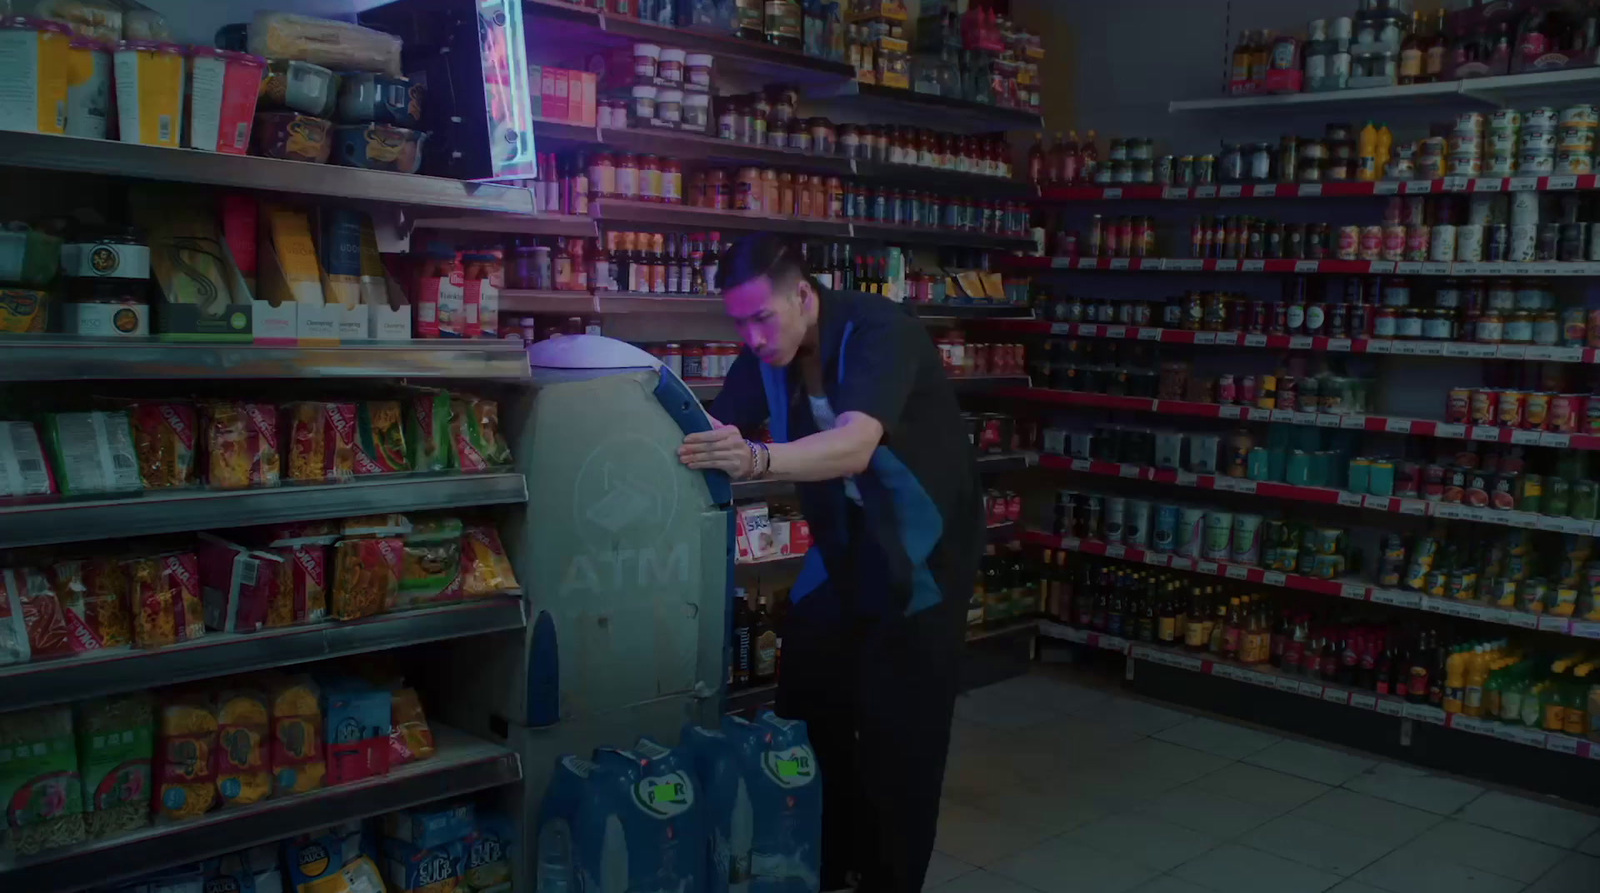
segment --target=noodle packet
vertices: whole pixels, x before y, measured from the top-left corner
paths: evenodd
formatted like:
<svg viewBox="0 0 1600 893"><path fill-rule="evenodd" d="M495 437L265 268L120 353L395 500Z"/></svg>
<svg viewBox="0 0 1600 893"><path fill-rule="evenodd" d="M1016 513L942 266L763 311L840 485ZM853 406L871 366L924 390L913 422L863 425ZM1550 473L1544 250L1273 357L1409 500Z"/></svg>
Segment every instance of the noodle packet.
<svg viewBox="0 0 1600 893"><path fill-rule="evenodd" d="M275 587L270 594L265 622L265 627L274 628L306 623L317 623L327 618L328 549L325 544L277 547L272 551L281 561Z"/></svg>
<svg viewBox="0 0 1600 893"><path fill-rule="evenodd" d="M50 568L50 577L65 614L72 645L76 653L129 646L133 639L133 623L129 603L129 583L124 566L113 558L97 557L90 559L60 561Z"/></svg>
<svg viewBox="0 0 1600 893"><path fill-rule="evenodd" d="M280 464L278 426L275 409L271 404L242 402L215 401L206 405L203 429L205 433L205 468L207 485L217 489L239 489L262 486L277 486L280 481Z"/></svg>
<svg viewBox="0 0 1600 893"><path fill-rule="evenodd" d="M23 856L83 841L85 834L83 818L83 797L77 755L74 746L72 714L70 706L60 705L0 715L0 751L9 757L0 761L0 802L5 805L4 821L0 824L0 849Z"/></svg>
<svg viewBox="0 0 1600 893"><path fill-rule="evenodd" d="M462 554L461 593L467 597L479 597L519 591L519 586L496 528L486 525L474 525L466 527L462 541Z"/></svg>
<svg viewBox="0 0 1600 893"><path fill-rule="evenodd" d="M23 623L29 655L34 661L71 655L74 651L64 612L54 589L45 573L34 569L9 569L0 571L0 597L11 603L13 610Z"/></svg>
<svg viewBox="0 0 1600 893"><path fill-rule="evenodd" d="M341 525L341 534L345 537L357 537L376 536L399 537L410 534L413 528L411 521L404 514L392 513L385 515L372 515L345 519Z"/></svg>
<svg viewBox="0 0 1600 893"><path fill-rule="evenodd" d="M450 420L451 444L459 469L464 472L479 472L511 464L511 454L501 433L498 416L498 404L494 401L468 397L452 399Z"/></svg>
<svg viewBox="0 0 1600 893"><path fill-rule="evenodd" d="M356 473L361 475L401 472L410 470L404 420L400 400L368 401L360 403L358 425L358 448L356 452Z"/></svg>
<svg viewBox="0 0 1600 893"><path fill-rule="evenodd" d="M217 792L222 805L246 805L266 799L273 792L273 775L268 760L268 742L271 728L268 707L264 696L254 690L230 689L220 693L217 700L218 745L215 751L214 771Z"/></svg>
<svg viewBox="0 0 1600 893"><path fill-rule="evenodd" d="M218 725L215 709L202 695L190 693L178 696L162 704L159 711L158 736L153 773L157 786L154 807L159 816L171 819L190 819L204 814L216 804L215 764L218 741Z"/></svg>
<svg viewBox="0 0 1600 893"><path fill-rule="evenodd" d="M125 412L95 412L54 413L45 415L43 426L53 461L53 466L61 493L70 495L136 491L142 488L129 417Z"/></svg>
<svg viewBox="0 0 1600 893"><path fill-rule="evenodd" d="M197 485L198 479L195 458L196 439L199 428L197 408L191 403L183 401L140 401L128 407L139 474L145 489L161 489Z"/></svg>
<svg viewBox="0 0 1600 893"><path fill-rule="evenodd" d="M80 702L73 705L77 750L85 797L85 824L88 837L98 838L143 827L149 824L154 743L154 701L145 692Z"/></svg>
<svg viewBox="0 0 1600 893"><path fill-rule="evenodd" d="M391 767L432 757L435 752L434 738L416 691L411 688L398 688L391 693L391 724L389 752L389 763Z"/></svg>
<svg viewBox="0 0 1600 893"><path fill-rule="evenodd" d="M356 473L357 455L355 442L357 431L356 403L296 402L285 406L288 456L287 479L298 482L332 482L348 480Z"/></svg>
<svg viewBox="0 0 1600 893"><path fill-rule="evenodd" d="M440 472L454 467L456 463L451 447L451 399L447 391L430 390L413 396L407 402L406 423L407 427L406 442L409 454L409 466L414 472Z"/></svg>
<svg viewBox="0 0 1600 893"><path fill-rule="evenodd" d="M37 431L31 423L19 421L0 422L0 497L38 496L52 494L57 490L54 476L45 456Z"/></svg>
<svg viewBox="0 0 1600 893"><path fill-rule="evenodd" d="M461 553L463 525L457 518L437 518L414 522L411 532L405 536L397 600L402 607L460 597Z"/></svg>
<svg viewBox="0 0 1600 893"><path fill-rule="evenodd" d="M326 772L322 743L322 714L319 703L320 690L309 675L270 676L268 688L271 727L270 762L273 772L273 790L276 795L304 793L324 786Z"/></svg>
<svg viewBox="0 0 1600 893"><path fill-rule="evenodd" d="M265 626L270 605L278 591L278 576L284 571L282 557L276 554L254 551L207 533L199 533L198 563L203 589L204 622L208 630L228 632L253 632Z"/></svg>
<svg viewBox="0 0 1600 893"><path fill-rule="evenodd" d="M404 541L398 537L378 538L345 538L335 545L335 571L334 586L330 602L330 613L335 619L350 620L373 615L396 607L398 599L398 585Z"/></svg>
<svg viewBox="0 0 1600 893"><path fill-rule="evenodd" d="M134 619L134 644L140 648L157 648L199 638L205 634L204 608L200 590L198 564L195 553L173 553L124 562L130 585L130 604Z"/></svg>

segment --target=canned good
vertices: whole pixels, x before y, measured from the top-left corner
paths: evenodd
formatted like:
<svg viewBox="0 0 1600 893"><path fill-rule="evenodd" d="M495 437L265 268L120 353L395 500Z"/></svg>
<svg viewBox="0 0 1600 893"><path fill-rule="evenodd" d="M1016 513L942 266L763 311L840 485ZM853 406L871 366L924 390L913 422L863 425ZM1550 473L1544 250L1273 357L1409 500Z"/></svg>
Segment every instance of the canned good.
<svg viewBox="0 0 1600 893"><path fill-rule="evenodd" d="M1549 430L1562 433L1576 433L1582 416L1586 396L1577 394L1557 394L1552 398L1546 425Z"/></svg>
<svg viewBox="0 0 1600 893"><path fill-rule="evenodd" d="M1472 404L1476 393L1470 388L1456 387L1450 390L1447 397L1445 422L1463 424L1471 420Z"/></svg>
<svg viewBox="0 0 1600 893"><path fill-rule="evenodd" d="M1500 391L1485 389L1472 390L1470 397L1468 420L1473 424L1482 425L1495 425L1499 416L1498 406Z"/></svg>
<svg viewBox="0 0 1600 893"><path fill-rule="evenodd" d="M1532 392L1527 395L1522 422L1523 427L1538 430L1544 428L1550 413L1551 401L1554 395L1549 392Z"/></svg>
<svg viewBox="0 0 1600 893"><path fill-rule="evenodd" d="M1600 487L1594 480L1580 479L1572 482L1569 500L1569 510L1573 518L1596 520L1597 511L1600 511Z"/></svg>
<svg viewBox="0 0 1600 893"><path fill-rule="evenodd" d="M1570 509L1571 485L1566 478L1558 476L1551 476L1546 478L1544 482L1543 509L1544 513L1557 516L1568 516Z"/></svg>
<svg viewBox="0 0 1600 893"><path fill-rule="evenodd" d="M1495 423L1505 427L1521 427L1525 416L1528 396L1528 391L1508 390L1499 391L1497 401Z"/></svg>
<svg viewBox="0 0 1600 893"><path fill-rule="evenodd" d="M1180 513L1177 505L1163 503L1156 506L1154 514L1154 524L1151 540L1154 551L1161 553L1170 553L1176 548Z"/></svg>

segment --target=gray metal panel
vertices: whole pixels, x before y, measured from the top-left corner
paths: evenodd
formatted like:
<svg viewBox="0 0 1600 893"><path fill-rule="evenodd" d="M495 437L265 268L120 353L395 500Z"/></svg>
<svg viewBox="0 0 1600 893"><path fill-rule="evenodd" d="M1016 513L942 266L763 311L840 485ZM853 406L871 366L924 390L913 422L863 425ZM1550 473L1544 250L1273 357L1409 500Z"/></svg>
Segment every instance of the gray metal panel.
<svg viewBox="0 0 1600 893"><path fill-rule="evenodd" d="M517 782L523 777L519 755L508 748L481 741L437 724L433 729L438 750L433 758L403 766L383 776L290 797L271 799L246 807L229 807L186 822L160 825L11 862L0 861L0 890L33 893L62 893L110 883L169 866L190 862L285 838L302 831Z"/></svg>
<svg viewBox="0 0 1600 893"><path fill-rule="evenodd" d="M90 339L68 336L34 336L26 338L0 338L0 382L103 380L167 380L357 378L469 379L518 382L531 379L527 356L520 344L488 339L475 342L427 341L421 340L322 347L211 343L181 343L134 339Z"/></svg>
<svg viewBox="0 0 1600 893"><path fill-rule="evenodd" d="M195 489L145 492L118 498L13 503L0 506L0 546L13 547L125 537L135 533L146 535L383 513L522 503L528 498L524 475L515 472L465 475L387 475L359 478L348 483L227 491Z"/></svg>
<svg viewBox="0 0 1600 893"><path fill-rule="evenodd" d="M144 689L241 672L278 667L441 640L523 628L525 621L521 597L501 597L407 612L385 614L350 622L335 622L250 633L212 633L191 642L157 650L119 650L0 668L0 712Z"/></svg>

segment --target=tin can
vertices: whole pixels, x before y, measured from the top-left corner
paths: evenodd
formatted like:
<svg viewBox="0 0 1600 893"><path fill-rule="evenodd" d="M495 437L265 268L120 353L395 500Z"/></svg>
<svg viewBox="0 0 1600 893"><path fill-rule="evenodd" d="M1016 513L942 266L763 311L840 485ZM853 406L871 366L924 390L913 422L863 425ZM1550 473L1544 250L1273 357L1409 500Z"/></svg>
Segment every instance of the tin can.
<svg viewBox="0 0 1600 893"><path fill-rule="evenodd" d="M1231 373L1223 373L1218 377L1217 390L1218 403L1227 404L1237 403L1238 395L1234 377Z"/></svg>
<svg viewBox="0 0 1600 893"><path fill-rule="evenodd" d="M1258 396L1258 389L1256 377L1250 373L1240 377L1237 384L1238 400L1241 405L1254 406Z"/></svg>
<svg viewBox="0 0 1600 893"><path fill-rule="evenodd" d="M1500 392L1489 389L1477 389L1470 392L1469 416L1468 420L1473 424L1480 425L1492 425L1497 423Z"/></svg>
<svg viewBox="0 0 1600 893"><path fill-rule="evenodd" d="M1262 549L1262 530L1263 516L1256 514L1236 514L1233 519L1232 539L1230 552L1232 560L1239 563L1255 565L1260 563Z"/></svg>
<svg viewBox="0 0 1600 893"><path fill-rule="evenodd" d="M1233 513L1219 510L1206 510L1204 514L1203 531L1203 554L1206 559L1227 561L1231 554L1231 546L1233 522Z"/></svg>
<svg viewBox="0 0 1600 893"><path fill-rule="evenodd" d="M1450 389L1447 397L1446 416L1445 422L1461 424L1467 423L1471 417L1471 404L1474 391L1470 388L1456 387Z"/></svg>
<svg viewBox="0 0 1600 893"><path fill-rule="evenodd" d="M1507 260L1510 242L1510 227L1504 223L1492 223L1487 226L1485 245L1485 257L1488 262L1502 262Z"/></svg>
<svg viewBox="0 0 1600 893"><path fill-rule="evenodd" d="M1406 228L1404 260L1414 262L1428 261L1431 230L1428 225L1411 225Z"/></svg>
<svg viewBox="0 0 1600 893"><path fill-rule="evenodd" d="M1552 399L1555 395L1549 392L1532 392L1527 395L1522 424L1526 429L1541 430L1546 426L1549 417Z"/></svg>
<svg viewBox="0 0 1600 893"><path fill-rule="evenodd" d="M1154 551L1161 553L1170 553L1176 549L1180 516L1178 505L1164 503L1156 506L1154 514L1154 524L1151 540Z"/></svg>
<svg viewBox="0 0 1600 893"><path fill-rule="evenodd" d="M1469 475L1468 469L1458 466L1452 466L1445 469L1441 502L1448 504L1459 504L1464 501Z"/></svg>
<svg viewBox="0 0 1600 893"><path fill-rule="evenodd" d="M1569 516L1571 501L1571 484L1566 478L1552 475L1544 479L1544 491L1542 509L1545 514L1557 516Z"/></svg>
<svg viewBox="0 0 1600 893"><path fill-rule="evenodd" d="M1362 230L1360 226L1354 225L1344 225L1339 227L1335 253L1337 258L1343 260L1357 260L1359 255Z"/></svg>
<svg viewBox="0 0 1600 893"><path fill-rule="evenodd" d="M1586 396L1577 394L1557 394L1552 398L1546 426L1548 430L1561 433L1577 433L1579 420L1582 416Z"/></svg>
<svg viewBox="0 0 1600 893"><path fill-rule="evenodd" d="M1384 227L1381 248L1381 259L1387 261L1400 261L1405 259L1405 251L1407 239L1406 227L1399 224L1392 224Z"/></svg>
<svg viewBox="0 0 1600 893"><path fill-rule="evenodd" d="M1538 474L1524 473L1518 478L1512 478L1513 492L1516 508L1523 511L1535 513L1542 513L1543 507L1544 477Z"/></svg>
<svg viewBox="0 0 1600 893"><path fill-rule="evenodd" d="M1569 501L1569 510L1572 517L1580 519L1594 520L1600 510L1600 487L1594 480L1580 479L1572 483Z"/></svg>
<svg viewBox="0 0 1600 893"><path fill-rule="evenodd" d="M1182 556L1192 558L1201 558L1205 539L1205 524L1207 512L1204 508L1180 507L1179 515L1176 553Z"/></svg>
<svg viewBox="0 0 1600 893"><path fill-rule="evenodd" d="M1294 376L1282 375L1277 377L1276 408L1284 410L1298 410L1297 381Z"/></svg>
<svg viewBox="0 0 1600 893"><path fill-rule="evenodd" d="M1374 261L1380 260L1383 252L1384 238L1384 227L1377 225L1369 225L1362 228L1359 242L1358 253L1359 259Z"/></svg>
<svg viewBox="0 0 1600 893"><path fill-rule="evenodd" d="M1127 499L1123 504L1122 527L1122 537L1125 544L1142 548L1147 547L1150 541L1151 503L1145 500Z"/></svg>
<svg viewBox="0 0 1600 893"><path fill-rule="evenodd" d="M1521 427L1525 416L1528 397L1528 391L1508 390L1499 391L1495 423L1505 427Z"/></svg>
<svg viewBox="0 0 1600 893"><path fill-rule="evenodd" d="M1163 155L1156 160L1154 168L1154 176L1157 183L1164 185L1170 184L1174 182L1176 166L1174 155Z"/></svg>

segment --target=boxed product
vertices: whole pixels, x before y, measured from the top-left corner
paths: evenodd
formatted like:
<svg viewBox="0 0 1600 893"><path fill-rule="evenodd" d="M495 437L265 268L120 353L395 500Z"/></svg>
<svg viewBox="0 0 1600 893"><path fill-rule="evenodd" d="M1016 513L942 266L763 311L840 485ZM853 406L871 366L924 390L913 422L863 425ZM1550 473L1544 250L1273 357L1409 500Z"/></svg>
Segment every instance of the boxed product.
<svg viewBox="0 0 1600 893"><path fill-rule="evenodd" d="M0 751L10 756L0 763L0 803L5 804L5 820L0 825L0 849L24 856L82 841L85 837L82 790L73 738L72 710L66 704L0 715Z"/></svg>
<svg viewBox="0 0 1600 893"><path fill-rule="evenodd" d="M299 482L336 482L350 479L355 474L356 464L357 406L353 403L303 401L288 404L285 408L288 453L287 474L289 480Z"/></svg>
<svg viewBox="0 0 1600 893"><path fill-rule="evenodd" d="M358 447L355 459L356 474L374 474L410 471L404 418L401 402L396 400L374 400L360 403L357 424Z"/></svg>
<svg viewBox="0 0 1600 893"><path fill-rule="evenodd" d="M417 521L403 540L402 568L398 586L398 604L403 607L459 597L461 589L461 557L463 526L459 519L444 517Z"/></svg>
<svg viewBox="0 0 1600 893"><path fill-rule="evenodd" d="M774 543L770 527L769 510L767 504L762 502L739 505L736 510L737 519L736 538L740 559L747 561L759 561L775 555Z"/></svg>
<svg viewBox="0 0 1600 893"><path fill-rule="evenodd" d="M383 833L386 838L424 849L438 847L467 836L474 829L475 811L470 801L447 805L426 805L389 813L383 817Z"/></svg>
<svg viewBox="0 0 1600 893"><path fill-rule="evenodd" d="M133 622L129 600L129 582L125 566L114 558L101 556L97 558L56 562L49 571L51 582L66 616L74 650L80 652L129 646L133 640Z"/></svg>
<svg viewBox="0 0 1600 893"><path fill-rule="evenodd" d="M462 541L461 594L466 597L479 597L519 591L519 586L507 555L496 529L488 525L470 525L465 530Z"/></svg>
<svg viewBox="0 0 1600 893"><path fill-rule="evenodd" d="M391 696L387 690L373 687L363 680L341 677L323 683L322 701L325 720L324 737L328 784L335 785L388 774L389 766L389 729L391 718Z"/></svg>
<svg viewBox="0 0 1600 893"><path fill-rule="evenodd" d="M472 893L510 893L512 880L512 862L515 839L514 826L508 817L498 813L480 814L476 820L474 830L460 843L461 873L464 888Z"/></svg>
<svg viewBox="0 0 1600 893"><path fill-rule="evenodd" d="M194 404L184 401L141 401L128 407L139 474L145 489L160 489L195 485L198 481L195 457L197 434L199 427L197 410Z"/></svg>
<svg viewBox="0 0 1600 893"><path fill-rule="evenodd" d="M192 193L170 187L137 185L131 189L129 204L133 211L131 222L147 234L151 260L151 273L160 290L160 300L154 307L158 336L173 340L189 340L199 336L208 341L250 342L254 340L285 341L293 339L296 322L294 304L277 305L257 298L242 277L217 209L196 202ZM195 250L196 245L212 246L211 250Z"/></svg>
<svg viewBox="0 0 1600 893"><path fill-rule="evenodd" d="M272 404L233 401L216 401L204 405L205 473L208 486L217 489L239 489L262 486L277 486L280 481L280 460L277 413Z"/></svg>
<svg viewBox="0 0 1600 893"><path fill-rule="evenodd" d="M33 423L17 421L0 421L0 497L18 497L48 495L56 492L56 484Z"/></svg>
<svg viewBox="0 0 1600 893"><path fill-rule="evenodd" d="M238 852L203 861L201 866L204 877L202 893L281 893L285 887L278 857L280 846L273 842Z"/></svg>
<svg viewBox="0 0 1600 893"><path fill-rule="evenodd" d="M303 793L323 787L326 775L326 767L322 747L323 733L320 690L311 677L303 675L269 677L268 689L271 729L270 764L273 770L274 793L279 795Z"/></svg>
<svg viewBox="0 0 1600 893"><path fill-rule="evenodd" d="M219 800L222 805L243 805L258 802L270 796L273 790L273 775L269 762L270 717L265 695L250 689L228 689L219 693L217 700L218 742L214 769Z"/></svg>
<svg viewBox="0 0 1600 893"><path fill-rule="evenodd" d="M154 778L157 786L154 802L155 812L160 818L187 819L203 815L216 804L215 764L218 741L218 722L214 706L202 694L175 694L160 705L157 731L158 737L155 753Z"/></svg>
<svg viewBox="0 0 1600 893"><path fill-rule="evenodd" d="M309 62L336 70L380 71L392 77L401 76L401 39L393 35L350 23L311 16L278 12L257 12L248 30L248 49L251 54L274 59L293 59Z"/></svg>
<svg viewBox="0 0 1600 893"><path fill-rule="evenodd" d="M271 605L279 590L279 575L284 572L284 559L276 554L254 551L211 534L201 532L199 536L198 563L202 583L205 622L208 630L228 632L253 632L266 625Z"/></svg>
<svg viewBox="0 0 1600 893"><path fill-rule="evenodd" d="M98 838L143 827L149 823L154 745L154 700L144 692L75 703L73 707L77 752L85 796L85 826L89 837Z"/></svg>
<svg viewBox="0 0 1600 893"><path fill-rule="evenodd" d="M155 648L199 638L205 634L204 610L200 587L197 555L193 553L173 553L154 557L131 560L124 563L124 571L129 581L130 606L133 616L134 644L140 648Z"/></svg>
<svg viewBox="0 0 1600 893"><path fill-rule="evenodd" d="M269 602L265 625L269 628L319 622L327 618L328 545L318 544L275 546L270 550L283 561L277 580L277 585Z"/></svg>
<svg viewBox="0 0 1600 893"><path fill-rule="evenodd" d="M286 839L282 845L283 859L288 875L288 890L294 893L319 893L324 890L334 891L347 890L351 893L379 893L385 890L376 867L374 842L358 819Z"/></svg>
<svg viewBox="0 0 1600 893"><path fill-rule="evenodd" d="M390 893L458 893L460 886L459 872L460 866L459 839L440 843L431 847L422 847L397 839L385 838L383 842L383 862Z"/></svg>
<svg viewBox="0 0 1600 893"><path fill-rule="evenodd" d="M71 495L135 491L142 488L129 418L126 412L96 412L49 413L43 419L43 430L50 449L53 468L61 493Z"/></svg>

